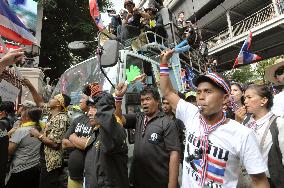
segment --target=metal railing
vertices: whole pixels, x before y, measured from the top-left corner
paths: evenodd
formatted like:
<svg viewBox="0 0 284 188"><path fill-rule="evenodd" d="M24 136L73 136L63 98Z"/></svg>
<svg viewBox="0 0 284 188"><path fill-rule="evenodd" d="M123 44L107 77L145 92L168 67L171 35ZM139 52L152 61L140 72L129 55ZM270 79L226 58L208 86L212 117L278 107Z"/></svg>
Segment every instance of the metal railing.
<svg viewBox="0 0 284 188"><path fill-rule="evenodd" d="M274 8L273 3L272 3L267 6L249 16L233 25L232 26L232 37L237 36L252 29L253 28L262 24L268 21L277 16ZM208 48L211 48L216 46L231 38L229 32L229 28L226 28L226 29L222 31L216 35L210 38L206 41L208 44ZM280 15L283 12L279 11Z"/></svg>

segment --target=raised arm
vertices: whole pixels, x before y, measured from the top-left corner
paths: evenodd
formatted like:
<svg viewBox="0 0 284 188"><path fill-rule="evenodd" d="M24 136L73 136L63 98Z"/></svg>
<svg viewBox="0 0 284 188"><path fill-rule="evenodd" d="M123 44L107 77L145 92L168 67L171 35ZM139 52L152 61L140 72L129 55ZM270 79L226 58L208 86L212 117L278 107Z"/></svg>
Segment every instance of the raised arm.
<svg viewBox="0 0 284 188"><path fill-rule="evenodd" d="M98 124L99 126L100 124L100 135L102 147L104 151L105 152L110 153L114 152L119 151L123 148L122 146L124 145L126 137L126 133L124 128L119 124L114 114L115 110L111 100L110 94L103 94L103 95L96 104L97 111L95 115L95 119Z"/></svg>
<svg viewBox="0 0 284 188"><path fill-rule="evenodd" d="M3 71L6 67L16 63L16 62L21 61L21 60L24 56L24 54L23 49L15 49L17 50L12 50L5 54L0 60L0 73L1 75Z"/></svg>
<svg viewBox="0 0 284 188"><path fill-rule="evenodd" d="M31 93L34 100L38 107L39 106L43 106L44 102L43 98L40 96L32 84L28 79L24 78L23 83L24 81L25 86L28 88Z"/></svg>
<svg viewBox="0 0 284 188"><path fill-rule="evenodd" d="M175 110L176 110L178 102L180 99L180 97L176 94L175 90L174 90L169 77L169 70L168 66L169 60L174 52L174 50L169 49L161 53L160 70L160 89L162 93L162 94L169 102L174 111Z"/></svg>
<svg viewBox="0 0 284 188"><path fill-rule="evenodd" d="M116 88L115 93L115 107L116 105L115 114L116 116L121 119L123 125L125 125L126 121L125 117L122 114L122 109L121 107L122 103L122 99L124 95L127 90L127 84L123 83L119 83Z"/></svg>
<svg viewBox="0 0 284 188"><path fill-rule="evenodd" d="M146 0L140 0L140 1L137 7L138 9L142 7L143 7L144 3L145 5Z"/></svg>

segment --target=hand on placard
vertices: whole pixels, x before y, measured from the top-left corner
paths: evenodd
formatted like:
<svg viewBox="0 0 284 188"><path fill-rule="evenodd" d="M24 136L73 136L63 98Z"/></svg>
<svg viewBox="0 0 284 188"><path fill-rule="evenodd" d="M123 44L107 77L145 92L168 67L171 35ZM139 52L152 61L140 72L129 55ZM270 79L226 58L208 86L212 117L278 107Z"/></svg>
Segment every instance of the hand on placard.
<svg viewBox="0 0 284 188"><path fill-rule="evenodd" d="M137 66L133 65L130 65L129 69L126 69L126 71L127 81L130 82L134 80L135 78L141 74L141 68L140 70Z"/></svg>
<svg viewBox="0 0 284 188"><path fill-rule="evenodd" d="M115 96L119 97L123 97L127 90L127 84L125 83L119 83L116 88L115 92Z"/></svg>
<svg viewBox="0 0 284 188"><path fill-rule="evenodd" d="M24 49L20 48L21 49L12 50L5 54L0 60L0 66L3 67L9 66L14 64L19 61L24 57Z"/></svg>

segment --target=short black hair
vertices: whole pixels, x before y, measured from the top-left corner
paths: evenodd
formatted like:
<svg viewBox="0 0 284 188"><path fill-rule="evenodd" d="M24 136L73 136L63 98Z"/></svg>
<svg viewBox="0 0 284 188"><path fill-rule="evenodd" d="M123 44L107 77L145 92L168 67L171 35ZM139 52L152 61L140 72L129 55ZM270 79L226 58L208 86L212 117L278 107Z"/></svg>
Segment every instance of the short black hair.
<svg viewBox="0 0 284 188"><path fill-rule="evenodd" d="M155 100L160 102L160 95L157 88L155 88L152 86L146 86L140 93L140 98L143 94L143 96L147 94L151 94Z"/></svg>
<svg viewBox="0 0 284 188"><path fill-rule="evenodd" d="M83 86L83 91L82 89L83 94L84 94L88 96L92 95L91 94L90 84L89 86L88 84Z"/></svg>
<svg viewBox="0 0 284 188"><path fill-rule="evenodd" d="M68 95L64 94L62 94L62 95L64 99L64 103L65 107L68 107L70 105L71 99Z"/></svg>
<svg viewBox="0 0 284 188"><path fill-rule="evenodd" d="M192 95L189 96L184 100L191 103L192 102L196 102L196 97Z"/></svg>
<svg viewBox="0 0 284 188"><path fill-rule="evenodd" d="M15 109L14 109L15 107L13 102L9 101L3 101L0 106L0 111L4 112L3 111L7 113L7 114L11 114L15 113Z"/></svg>

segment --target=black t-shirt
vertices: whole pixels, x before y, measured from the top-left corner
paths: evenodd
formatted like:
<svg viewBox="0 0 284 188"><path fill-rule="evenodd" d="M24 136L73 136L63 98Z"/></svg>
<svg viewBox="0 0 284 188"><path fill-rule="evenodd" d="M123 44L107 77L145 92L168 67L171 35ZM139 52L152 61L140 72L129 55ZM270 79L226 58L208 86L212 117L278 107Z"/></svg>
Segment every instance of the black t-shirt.
<svg viewBox="0 0 284 188"><path fill-rule="evenodd" d="M185 139L185 135L186 129L184 124L180 119L174 118L174 120L176 124L179 134L179 138L181 146L180 159L181 163L183 162L183 158L184 154L185 144L186 140Z"/></svg>
<svg viewBox="0 0 284 188"><path fill-rule="evenodd" d="M8 147L9 143L8 130L9 125L7 121L1 119L0 122L0 187L4 187L6 172L6 167L8 160Z"/></svg>
<svg viewBox="0 0 284 188"><path fill-rule="evenodd" d="M69 175L72 180L82 180L83 178L84 167L85 155L85 151L75 148L69 155L68 165ZM72 133L77 133L75 134L79 137L85 136L83 137L90 137L92 134L93 127L89 124L89 120L88 116L84 114L75 119L67 131L65 135L65 137L67 140Z"/></svg>
<svg viewBox="0 0 284 188"><path fill-rule="evenodd" d="M143 134L144 121L144 117L145 117L143 113L131 114L125 115L126 121L125 128L136 128L135 134L134 155L133 163L134 183L135 187L141 187L154 188L167 187L168 183L169 169L170 151L180 151L180 143L178 130L174 121L167 116L162 112L160 112L153 118L148 122L145 130Z"/></svg>
<svg viewBox="0 0 284 188"><path fill-rule="evenodd" d="M136 28L140 28L141 27L141 23L140 22L141 16L139 12L134 12L132 16L132 18L131 16L128 20L128 23L127 24L132 26Z"/></svg>

